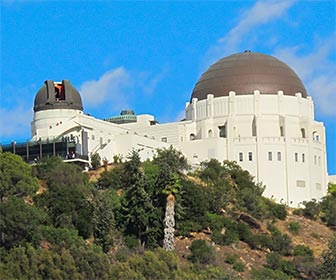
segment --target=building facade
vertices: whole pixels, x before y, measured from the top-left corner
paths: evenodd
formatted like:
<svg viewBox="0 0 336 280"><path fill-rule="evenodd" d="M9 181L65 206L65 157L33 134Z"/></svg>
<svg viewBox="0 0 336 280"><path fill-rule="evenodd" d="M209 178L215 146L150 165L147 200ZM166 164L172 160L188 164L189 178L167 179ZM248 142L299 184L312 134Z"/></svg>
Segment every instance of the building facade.
<svg viewBox="0 0 336 280"><path fill-rule="evenodd" d="M264 195L293 207L299 207L303 201L322 198L327 192L327 177L325 135L325 129L323 123L314 120L314 104L298 76L289 66L272 56L247 51L223 58L211 66L200 78L195 86L189 102L186 103L185 119L179 122L159 124L152 115L135 115L133 111L123 111L121 115L103 120L84 114L80 93L66 80L59 83L47 80L35 97L34 108L34 118L31 124L32 141L46 141L54 139L69 139L76 144L75 152L80 155L89 156L96 153L111 162L115 156L125 158L132 149L138 150L142 159L152 158L158 148L163 148L172 145L183 153L192 165L197 166L203 161L213 159L224 160L234 160L253 175L256 182L266 185Z"/></svg>

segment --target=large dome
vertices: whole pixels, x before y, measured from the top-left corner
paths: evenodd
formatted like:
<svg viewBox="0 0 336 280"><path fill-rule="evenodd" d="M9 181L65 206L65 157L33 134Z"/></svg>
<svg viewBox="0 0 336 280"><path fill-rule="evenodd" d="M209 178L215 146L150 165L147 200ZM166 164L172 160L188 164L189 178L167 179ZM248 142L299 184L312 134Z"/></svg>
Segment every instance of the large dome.
<svg viewBox="0 0 336 280"><path fill-rule="evenodd" d="M230 91L234 91L238 95L242 95L253 94L254 90L258 90L263 94L276 94L281 89L285 95L295 96L295 93L301 92L303 98L308 96L305 88L300 79L297 75L288 65L274 57L258 53L254 53L246 50L245 52L232 55L221 59L211 66L202 75L195 86L192 94L191 99L196 98L199 100L206 99L208 94L213 94L215 97L228 96Z"/></svg>
<svg viewBox="0 0 336 280"><path fill-rule="evenodd" d="M68 109L83 110L83 107L81 97L78 91L72 86L68 80L64 80L61 82L54 82L50 80L47 80L37 93L35 97L34 106L34 112L45 110L54 109Z"/></svg>

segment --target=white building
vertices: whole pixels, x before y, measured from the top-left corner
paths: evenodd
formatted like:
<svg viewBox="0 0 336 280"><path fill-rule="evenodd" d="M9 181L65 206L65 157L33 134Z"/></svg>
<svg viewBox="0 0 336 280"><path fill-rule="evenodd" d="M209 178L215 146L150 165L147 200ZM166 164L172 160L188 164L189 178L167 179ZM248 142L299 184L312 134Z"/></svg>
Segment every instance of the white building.
<svg viewBox="0 0 336 280"><path fill-rule="evenodd" d="M212 158L222 160L235 160L255 177L255 181L266 185L265 196L273 198L277 201L295 207L306 201L324 196L327 190L327 179L325 133L323 123L314 120L314 104L301 81L292 69L282 62L271 56L246 51L223 58L211 66L201 77L195 86L190 101L186 105L185 111L186 115L185 120L172 123L158 124L152 115L135 115L130 111L124 111L121 116L101 120L84 114L80 94L67 80L57 83L46 81L43 87L37 93L34 105L34 118L31 125L32 140L62 139L75 139L77 153L85 155L96 153L110 161L117 155L124 157L133 149L138 149L142 159L152 158L156 149L172 145L183 152L190 162L195 165Z"/></svg>

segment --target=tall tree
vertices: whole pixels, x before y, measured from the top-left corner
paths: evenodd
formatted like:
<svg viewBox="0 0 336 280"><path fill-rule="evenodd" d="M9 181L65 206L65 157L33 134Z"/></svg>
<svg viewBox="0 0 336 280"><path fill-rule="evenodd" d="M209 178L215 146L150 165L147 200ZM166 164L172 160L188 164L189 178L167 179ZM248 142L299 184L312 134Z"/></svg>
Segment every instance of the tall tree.
<svg viewBox="0 0 336 280"><path fill-rule="evenodd" d="M31 166L25 163L22 158L18 156L11 153L4 153L0 151L0 199L3 200L11 196L23 197L29 195L34 195L38 188L38 182L36 178L32 176Z"/></svg>

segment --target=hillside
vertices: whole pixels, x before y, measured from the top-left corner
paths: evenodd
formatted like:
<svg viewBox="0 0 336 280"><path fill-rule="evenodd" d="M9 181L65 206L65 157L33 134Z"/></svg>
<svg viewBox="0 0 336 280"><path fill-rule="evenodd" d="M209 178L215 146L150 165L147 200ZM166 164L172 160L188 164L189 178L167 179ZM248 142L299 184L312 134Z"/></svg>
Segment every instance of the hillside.
<svg viewBox="0 0 336 280"><path fill-rule="evenodd" d="M305 209L289 209L262 196L263 186L255 184L251 175L233 162L220 163L214 160L204 163L201 170L188 174L186 161L182 154L171 148L159 151L154 160L141 163L135 151L125 163L112 164L84 173L77 166L64 163L59 158L51 158L32 167L26 164L18 157L8 153L0 153L0 166L2 171L0 215L1 237L1 255L0 272L4 279L197 279L333 279L335 275L336 243L333 229L336 224L336 194L333 190L320 202L308 202ZM160 248L167 246L175 231L175 250L168 252Z"/></svg>

